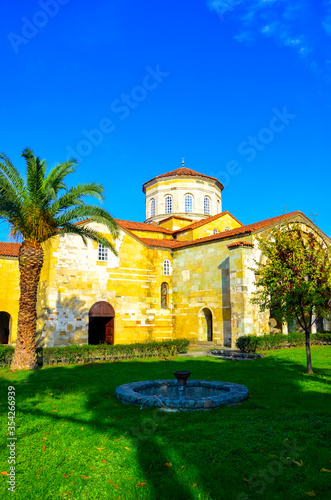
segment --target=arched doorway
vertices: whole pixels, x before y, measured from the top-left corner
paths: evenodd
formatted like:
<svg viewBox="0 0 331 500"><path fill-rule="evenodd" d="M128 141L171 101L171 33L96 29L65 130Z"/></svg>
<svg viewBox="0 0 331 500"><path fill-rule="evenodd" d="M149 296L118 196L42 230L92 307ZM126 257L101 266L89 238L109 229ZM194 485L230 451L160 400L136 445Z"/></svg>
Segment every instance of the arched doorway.
<svg viewBox="0 0 331 500"><path fill-rule="evenodd" d="M88 344L97 345L105 342L109 344L114 344L114 324L115 312L113 308L108 302L101 301L94 304L91 308L89 312Z"/></svg>
<svg viewBox="0 0 331 500"><path fill-rule="evenodd" d="M200 332L201 332L199 336L202 341L213 341L213 321L212 314L211 310L207 308L203 308L200 312L199 317L200 315Z"/></svg>
<svg viewBox="0 0 331 500"><path fill-rule="evenodd" d="M0 344L8 344L9 337L10 331L10 325L11 317L9 313L2 311L0 313Z"/></svg>

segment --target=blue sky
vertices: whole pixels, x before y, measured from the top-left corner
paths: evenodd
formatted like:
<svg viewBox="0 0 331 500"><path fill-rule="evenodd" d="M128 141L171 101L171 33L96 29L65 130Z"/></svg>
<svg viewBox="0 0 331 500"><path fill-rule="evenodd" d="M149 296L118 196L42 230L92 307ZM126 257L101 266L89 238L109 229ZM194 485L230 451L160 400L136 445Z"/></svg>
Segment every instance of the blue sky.
<svg viewBox="0 0 331 500"><path fill-rule="evenodd" d="M331 234L330 206L331 56L331 1L293 0L180 0L135 1L131 0L100 0L92 2L74 0L24 1L2 0L0 7L1 60L2 64L1 95L0 147L22 170L25 166L19 153L27 146L52 165L75 154L81 162L70 182L95 181L104 183L106 195L105 207L117 218L144 221L144 198L142 184L154 176L180 167L182 155L187 167L218 178L225 186L223 193L223 209L231 212L245 224L299 209L307 215L318 214L315 221L325 233ZM1 224L0 239L6 240L8 230Z"/></svg>

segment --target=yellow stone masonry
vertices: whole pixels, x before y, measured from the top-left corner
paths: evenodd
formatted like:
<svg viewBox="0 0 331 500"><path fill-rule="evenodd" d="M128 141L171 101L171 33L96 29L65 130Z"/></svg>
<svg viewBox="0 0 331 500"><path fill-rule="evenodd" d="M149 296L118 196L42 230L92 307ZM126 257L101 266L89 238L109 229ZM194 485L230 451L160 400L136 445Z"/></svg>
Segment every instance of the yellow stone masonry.
<svg viewBox="0 0 331 500"><path fill-rule="evenodd" d="M150 223L151 231L139 228L130 230L120 227L119 238L114 242L119 256L108 251L107 259L99 260L99 246L93 242L84 243L78 236L71 235L51 239L44 246L44 263L41 274L38 297L37 343L41 345L50 346L101 342L130 343L186 337L192 341L212 341L221 346L234 347L237 337L247 334L269 333L269 312L261 313L250 301L256 286L256 277L252 268L262 257L255 237L267 234L276 219L245 227L228 212L214 213L209 217L200 214L201 225L195 220L192 224L190 212L183 215L175 213L160 218L160 226L173 232L152 231L154 226ZM0 330L3 339L6 328L4 324L8 316L9 344L15 344L19 298L19 274L17 257L0 257ZM204 193L220 195L220 189L212 182L195 178L190 180L186 175L184 179L162 179L145 190L150 200L149 189L157 187L159 193L177 191L181 196L190 183L201 202ZM299 220L307 230L315 230L330 243L329 239L300 212L294 212L289 219ZM110 238L108 231L101 225L90 222L93 228ZM331 328L330 322L325 321L324 328ZM185 246L177 246L180 241Z"/></svg>

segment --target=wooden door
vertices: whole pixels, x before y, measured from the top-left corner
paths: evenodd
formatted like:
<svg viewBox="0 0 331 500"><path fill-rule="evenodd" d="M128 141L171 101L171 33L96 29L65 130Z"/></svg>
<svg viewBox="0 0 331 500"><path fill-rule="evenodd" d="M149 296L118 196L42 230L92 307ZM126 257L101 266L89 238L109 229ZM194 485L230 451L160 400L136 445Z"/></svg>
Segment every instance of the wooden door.
<svg viewBox="0 0 331 500"><path fill-rule="evenodd" d="M106 324L105 329L105 339L106 343L110 344L114 344L114 318L113 318Z"/></svg>

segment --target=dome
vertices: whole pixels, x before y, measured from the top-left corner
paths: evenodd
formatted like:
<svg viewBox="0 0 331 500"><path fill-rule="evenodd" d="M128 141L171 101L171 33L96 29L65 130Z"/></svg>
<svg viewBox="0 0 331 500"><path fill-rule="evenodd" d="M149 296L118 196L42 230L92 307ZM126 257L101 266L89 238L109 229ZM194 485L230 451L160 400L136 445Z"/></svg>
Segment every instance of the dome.
<svg viewBox="0 0 331 500"><path fill-rule="evenodd" d="M217 178L206 175L187 168L182 163L182 167L177 169L157 176L143 184L143 191L146 195L146 222L151 223L158 223L169 216L188 217L194 221L209 217L222 211L221 194L224 187Z"/></svg>

